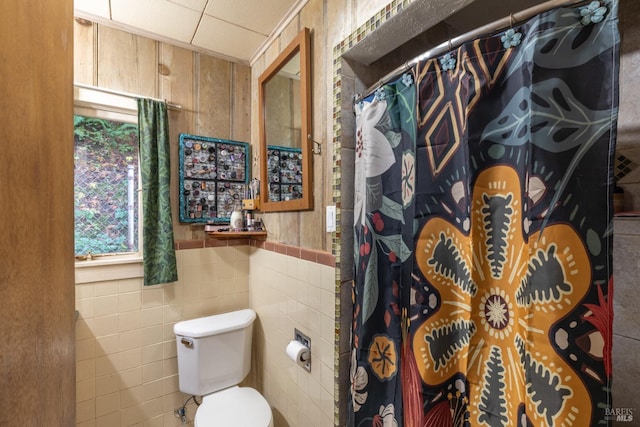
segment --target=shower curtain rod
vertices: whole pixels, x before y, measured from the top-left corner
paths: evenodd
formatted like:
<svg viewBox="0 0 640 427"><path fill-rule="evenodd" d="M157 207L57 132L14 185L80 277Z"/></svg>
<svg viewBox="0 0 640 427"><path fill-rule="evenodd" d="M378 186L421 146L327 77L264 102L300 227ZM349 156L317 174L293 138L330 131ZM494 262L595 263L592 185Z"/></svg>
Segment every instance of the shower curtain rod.
<svg viewBox="0 0 640 427"><path fill-rule="evenodd" d="M358 102L372 93L379 87L401 73L407 70L412 66L423 60L432 58L461 45L480 36L494 32L500 29L515 25L545 11L558 7L577 4L585 2L585 0L550 0L545 2L509 15L449 40L417 56L388 73L365 91L363 95L356 95L354 102Z"/></svg>
<svg viewBox="0 0 640 427"><path fill-rule="evenodd" d="M161 99L138 95L125 92L88 85L80 83L74 83L74 86L80 88L98 91L114 95L122 96L130 98L137 98L150 99L154 101L162 102L166 104L168 109L177 110L182 110L182 105L170 102L165 99Z"/></svg>

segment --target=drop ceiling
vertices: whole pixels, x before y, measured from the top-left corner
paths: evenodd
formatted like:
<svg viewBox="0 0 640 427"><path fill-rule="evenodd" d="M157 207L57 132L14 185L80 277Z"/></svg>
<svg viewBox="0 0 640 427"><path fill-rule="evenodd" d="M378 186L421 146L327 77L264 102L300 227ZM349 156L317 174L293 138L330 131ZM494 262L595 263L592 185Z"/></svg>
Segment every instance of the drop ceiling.
<svg viewBox="0 0 640 427"><path fill-rule="evenodd" d="M253 58L268 44L271 36L278 33L280 28L303 7L308 0L118 0L74 0L75 16L134 33L242 63L251 63Z"/></svg>

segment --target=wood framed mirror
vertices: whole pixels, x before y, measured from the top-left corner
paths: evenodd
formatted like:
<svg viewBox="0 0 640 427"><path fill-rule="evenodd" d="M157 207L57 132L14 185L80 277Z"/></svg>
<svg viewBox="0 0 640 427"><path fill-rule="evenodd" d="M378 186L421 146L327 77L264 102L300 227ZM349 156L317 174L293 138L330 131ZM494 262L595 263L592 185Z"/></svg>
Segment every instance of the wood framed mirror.
<svg viewBox="0 0 640 427"><path fill-rule="evenodd" d="M261 185L260 194L261 210L265 212L307 210L313 208L313 193L312 142L310 132L311 121L310 46L310 36L309 29L305 27L266 69L259 77L259 107L260 171Z"/></svg>

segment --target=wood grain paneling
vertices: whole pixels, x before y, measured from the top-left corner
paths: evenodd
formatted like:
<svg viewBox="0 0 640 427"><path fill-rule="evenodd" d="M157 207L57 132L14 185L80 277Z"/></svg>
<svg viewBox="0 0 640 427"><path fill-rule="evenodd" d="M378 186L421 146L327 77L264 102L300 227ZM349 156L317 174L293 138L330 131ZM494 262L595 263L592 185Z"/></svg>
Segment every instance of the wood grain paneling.
<svg viewBox="0 0 640 427"><path fill-rule="evenodd" d="M98 86L145 96L156 97L158 77L157 68L157 49L156 42L150 39L100 25L98 31L98 45L97 49L98 55L97 77L96 81Z"/></svg>
<svg viewBox="0 0 640 427"><path fill-rule="evenodd" d="M191 238L191 227L179 223L179 202L178 175L179 171L178 144L180 133L190 133L193 126L195 114L194 109L194 60L195 52L161 43L159 50L160 54L158 66L160 92L158 96L171 102L183 106L179 111L169 109L169 125L171 152L171 194L172 216L174 224L174 237L178 240Z"/></svg>
<svg viewBox="0 0 640 427"><path fill-rule="evenodd" d="M88 21L80 20L74 20L74 51L74 82L90 85L95 85L95 66L96 58L94 46L95 35L98 26Z"/></svg>
<svg viewBox="0 0 640 427"><path fill-rule="evenodd" d="M194 111L194 57L196 54L192 51L182 48L177 47L164 43L160 43L158 68L160 83L158 97L165 99L173 103L179 104L183 107L181 111L187 113L180 116L176 116L176 124L180 126L191 126L193 115Z"/></svg>
<svg viewBox="0 0 640 427"><path fill-rule="evenodd" d="M296 246L300 246L301 235L304 231L300 227L300 212L283 212L278 214L278 220L280 223L280 232L279 239L276 241L289 245Z"/></svg>
<svg viewBox="0 0 640 427"><path fill-rule="evenodd" d="M80 56L76 61L76 80L83 83L90 80L100 87L127 92L136 95L163 99L182 106L180 110L169 110L169 124L171 147L172 180L171 191L175 238L179 240L205 238L202 227L179 223L178 202L178 144L180 132L249 142L251 134L251 69L247 66L237 64L101 25L95 24L95 35L81 28L77 32ZM89 71L79 65L89 62L92 55L96 57L96 64L92 71L93 75L88 78Z"/></svg>
<svg viewBox="0 0 640 427"><path fill-rule="evenodd" d="M251 138L251 68L245 65L237 64L233 64L232 79L232 128L231 139L246 142L250 142Z"/></svg>
<svg viewBox="0 0 640 427"><path fill-rule="evenodd" d="M231 119L230 101L231 97L230 91L231 85L231 64L227 61L209 56L201 55L199 63L198 78L197 84L198 90L198 106L197 131L199 135L225 139L230 139Z"/></svg>
<svg viewBox="0 0 640 427"><path fill-rule="evenodd" d="M314 155L314 205L320 208L302 216L302 229L314 230L316 232L303 234L301 240L301 246L321 249L331 251L332 245L332 234L326 232L325 213L325 206L334 204L332 200L333 196L332 179L333 170L331 138L326 136L331 134L333 127L329 120L323 120L324 112L331 108L327 103L327 99L331 100L331 93L326 90L332 86L323 83L331 79L332 49L326 45L326 34L318 29L325 28L326 20L324 0L310 0L300 14L300 26L313 29L311 33L312 103L312 140L321 144L322 155Z"/></svg>
<svg viewBox="0 0 640 427"><path fill-rule="evenodd" d="M4 244L0 245L0 337L0 426L72 426L75 422L75 355L73 237L73 123L72 112L73 42L73 5L71 0L48 0L41 2L3 2L0 11L0 74L2 81L0 143L0 225Z"/></svg>
<svg viewBox="0 0 640 427"><path fill-rule="evenodd" d="M327 56L325 39L321 29L324 27L324 1L315 0L308 3L300 14L291 21L253 64L252 77L254 81L252 111L255 117L258 111L258 96L257 81L263 70L270 66L274 60L303 26L311 28L311 104L311 131L312 139L323 144L321 155L313 155L313 209L307 211L287 212L271 212L263 214L264 221L269 231L268 240L312 249L331 250L331 235L325 232L325 220L324 216L325 206L332 204L332 166L327 165L327 159L332 156L326 141L326 133L329 126L326 119L327 101L326 86L322 84L326 80L327 65L332 62L323 61L321 56ZM255 119L252 128L252 143L254 149L259 149L258 127ZM259 167L254 167L253 176L259 176Z"/></svg>

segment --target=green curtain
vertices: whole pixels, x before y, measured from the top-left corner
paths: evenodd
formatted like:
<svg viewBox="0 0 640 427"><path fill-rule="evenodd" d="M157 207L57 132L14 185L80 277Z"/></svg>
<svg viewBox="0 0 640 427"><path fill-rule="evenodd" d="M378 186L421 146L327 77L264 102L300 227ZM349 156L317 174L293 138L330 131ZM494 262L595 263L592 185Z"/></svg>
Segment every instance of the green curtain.
<svg viewBox="0 0 640 427"><path fill-rule="evenodd" d="M143 244L144 286L178 281L170 202L170 159L169 136L167 112L165 103L148 99L138 99L139 137L143 203Z"/></svg>

